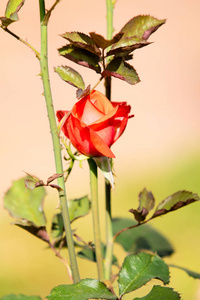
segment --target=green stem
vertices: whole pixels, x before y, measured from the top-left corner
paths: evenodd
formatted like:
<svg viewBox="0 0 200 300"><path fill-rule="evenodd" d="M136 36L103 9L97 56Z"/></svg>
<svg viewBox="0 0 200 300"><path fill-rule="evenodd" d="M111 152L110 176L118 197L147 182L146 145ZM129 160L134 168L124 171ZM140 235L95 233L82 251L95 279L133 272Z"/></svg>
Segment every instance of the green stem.
<svg viewBox="0 0 200 300"><path fill-rule="evenodd" d="M105 189L106 207L106 246L105 265L105 271L104 275L106 280L110 280L111 279L112 263L113 245L113 233L112 224L111 205L111 188L110 183L109 183L105 181Z"/></svg>
<svg viewBox="0 0 200 300"><path fill-rule="evenodd" d="M113 13L114 5L112 0L106 0L107 12L107 38L108 40L112 39L113 33Z"/></svg>
<svg viewBox="0 0 200 300"><path fill-rule="evenodd" d="M0 27L1 28L6 32L8 33L15 38L27 46L32 50L33 50L37 58L40 60L40 53L30 44L26 41L21 38L6 27L3 27L1 24Z"/></svg>
<svg viewBox="0 0 200 300"><path fill-rule="evenodd" d="M112 225L111 204L111 188L110 184L106 180L105 183L105 199L106 205L105 203L106 209L106 246L105 267L105 279L110 281L111 277L112 264L113 244L113 232ZM107 10L107 39L112 39L113 31L113 10L114 6L112 2L112 0L106 0ZM111 101L111 77L106 77L105 80L105 93L107 98Z"/></svg>
<svg viewBox="0 0 200 300"><path fill-rule="evenodd" d="M56 172L59 174L63 174L63 170L61 150L60 141L56 121L52 98L51 90L50 85L48 68L47 51L47 21L43 22L45 19L45 4L44 0L39 0L40 9L41 27L41 56L40 60L42 81L43 81L44 92L51 132L53 144L54 153L56 168ZM59 192L59 196L64 224L66 236L67 243L68 247L73 279L74 283L76 283L80 280L79 275L74 246L68 210L66 194L65 187L64 178L63 176L58 178L58 185L62 188Z"/></svg>
<svg viewBox="0 0 200 300"><path fill-rule="evenodd" d="M90 176L91 196L92 205L93 225L94 234L95 250L96 258L97 262L98 276L99 280L104 280L103 264L102 251L101 246L100 227L99 217L98 198L98 181L97 170L97 166L94 160L93 159L89 159L88 161L90 170Z"/></svg>

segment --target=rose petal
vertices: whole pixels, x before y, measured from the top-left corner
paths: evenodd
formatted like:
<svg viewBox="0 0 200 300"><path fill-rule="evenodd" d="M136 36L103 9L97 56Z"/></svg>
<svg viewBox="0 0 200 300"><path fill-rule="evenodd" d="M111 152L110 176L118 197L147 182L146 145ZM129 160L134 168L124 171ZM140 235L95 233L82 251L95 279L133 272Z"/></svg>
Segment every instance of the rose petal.
<svg viewBox="0 0 200 300"><path fill-rule="evenodd" d="M57 116L59 123L65 115L69 113L69 111L64 111L60 110L56 112L56 116ZM66 137L69 138L66 126L65 127L67 119L62 126L61 129Z"/></svg>
<svg viewBox="0 0 200 300"><path fill-rule="evenodd" d="M129 115L131 108L131 106L126 104L126 102L121 102L120 104L118 103L112 102L113 106L118 105L118 110L115 116L114 123L113 121L113 126L114 126L116 131L113 143L121 136L125 129L128 121Z"/></svg>
<svg viewBox="0 0 200 300"><path fill-rule="evenodd" d="M94 90L90 95L87 95L90 97L90 101L94 104L97 109L101 111L104 115L106 115L111 111L113 110L113 107L111 103L106 96L101 93L98 91Z"/></svg>
<svg viewBox="0 0 200 300"><path fill-rule="evenodd" d="M74 147L81 153L88 156L100 156L115 157L108 145L104 142L100 136L90 128L87 125L83 126L83 123L72 115L70 115L67 122L67 129L69 137L70 140Z"/></svg>
<svg viewBox="0 0 200 300"><path fill-rule="evenodd" d="M85 97L80 100L80 101L76 103L72 111L73 115L79 119L83 122L88 125L105 116L104 115L104 114L97 109L96 108L88 99L87 101L87 97Z"/></svg>
<svg viewBox="0 0 200 300"><path fill-rule="evenodd" d="M94 90L91 94L84 97L75 104L72 110L72 114L86 124L89 125L93 123L98 123L110 118L117 112L117 107L113 107L111 103L104 95L99 92L95 91Z"/></svg>

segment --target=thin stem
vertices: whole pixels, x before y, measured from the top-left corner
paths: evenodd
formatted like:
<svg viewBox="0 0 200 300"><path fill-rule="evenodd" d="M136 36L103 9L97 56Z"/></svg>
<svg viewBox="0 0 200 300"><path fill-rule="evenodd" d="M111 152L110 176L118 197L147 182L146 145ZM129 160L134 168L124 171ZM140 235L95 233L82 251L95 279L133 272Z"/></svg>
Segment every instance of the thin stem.
<svg viewBox="0 0 200 300"><path fill-rule="evenodd" d="M112 263L113 243L113 233L112 224L111 203L111 188L110 183L105 180L105 199L106 205L105 203L106 209L106 246L105 267L105 279L110 280L111 278ZM113 31L113 5L112 0L106 0L107 10L107 39L112 39ZM111 99L111 77L105 77L105 92L106 96L110 101Z"/></svg>
<svg viewBox="0 0 200 300"><path fill-rule="evenodd" d="M50 85L48 68L47 51L47 22L42 22L45 18L45 5L44 0L39 0L40 7L41 27L41 57L40 61L42 78L47 109L50 126L53 145L54 153L56 168L56 172L59 174L63 174L63 168L61 150L60 141L58 133L55 115L52 98L51 90ZM73 279L74 283L78 282L80 280L79 275L74 246L68 210L66 194L65 187L64 176L57 178L58 184L61 188L59 195L63 218L66 235L66 238L68 247Z"/></svg>
<svg viewBox="0 0 200 300"><path fill-rule="evenodd" d="M98 86L104 77L102 76L99 80L92 88L90 91L90 93Z"/></svg>
<svg viewBox="0 0 200 300"><path fill-rule="evenodd" d="M88 161L90 170L90 176L91 196L92 205L93 225L94 234L95 250L96 258L97 262L98 276L99 280L103 280L104 278L103 265L102 251L101 246L100 227L99 217L98 198L98 181L97 170L97 166L94 160L93 159L89 159Z"/></svg>
<svg viewBox="0 0 200 300"><path fill-rule="evenodd" d="M30 44L26 41L21 38L17 35L8 29L8 28L1 25L0 24L0 28L1 28L6 32L8 33L15 38L27 46L32 50L33 50L36 55L37 58L40 59L40 53Z"/></svg>
<svg viewBox="0 0 200 300"><path fill-rule="evenodd" d="M151 217L150 219L146 219L148 220L141 222L143 223L138 223L129 227L124 228L117 232L113 237L113 243L119 235L124 232L131 229L141 226L141 225L145 224L151 220Z"/></svg>
<svg viewBox="0 0 200 300"><path fill-rule="evenodd" d="M55 254L65 266L66 268L70 279L72 280L72 274L71 269L68 263L67 259L63 258L59 251L57 251L57 250L53 244L49 242L50 243L48 243L50 247L53 251Z"/></svg>

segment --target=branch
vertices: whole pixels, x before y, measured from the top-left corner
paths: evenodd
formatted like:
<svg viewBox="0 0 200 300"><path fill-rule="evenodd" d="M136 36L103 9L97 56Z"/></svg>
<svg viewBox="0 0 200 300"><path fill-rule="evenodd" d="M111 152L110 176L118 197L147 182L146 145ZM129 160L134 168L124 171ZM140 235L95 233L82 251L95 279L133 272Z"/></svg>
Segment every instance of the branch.
<svg viewBox="0 0 200 300"><path fill-rule="evenodd" d="M151 218L141 223L138 223L129 227L124 228L117 232L113 237L113 243L119 235L124 232L130 229L132 229L140 226L144 224L145 224L151 220Z"/></svg>
<svg viewBox="0 0 200 300"><path fill-rule="evenodd" d="M34 51L35 54L38 59L40 60L40 53L30 44L26 41L21 38L17 35L8 29L8 28L1 25L0 24L0 28L1 28L6 32L8 33L15 38L24 44L28 47L33 51Z"/></svg>

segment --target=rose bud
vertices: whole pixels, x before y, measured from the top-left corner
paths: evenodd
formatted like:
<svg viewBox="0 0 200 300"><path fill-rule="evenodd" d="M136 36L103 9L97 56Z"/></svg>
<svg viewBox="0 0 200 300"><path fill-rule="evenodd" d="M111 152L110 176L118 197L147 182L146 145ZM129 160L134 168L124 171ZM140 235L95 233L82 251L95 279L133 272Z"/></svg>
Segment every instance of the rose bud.
<svg viewBox="0 0 200 300"><path fill-rule="evenodd" d="M71 142L74 147L81 153L87 156L92 157L106 156L111 158L115 157L113 153L110 149L111 145L121 136L125 129L129 118L133 117L133 115L129 116L131 107L124 102L110 102L103 94L98 91L93 90L90 94L83 97L73 106L71 112L60 110L56 113L59 123L65 115L69 114L61 128L64 134Z"/></svg>

